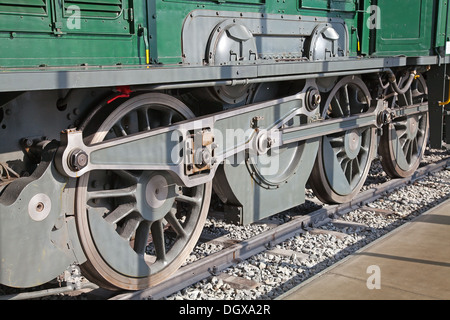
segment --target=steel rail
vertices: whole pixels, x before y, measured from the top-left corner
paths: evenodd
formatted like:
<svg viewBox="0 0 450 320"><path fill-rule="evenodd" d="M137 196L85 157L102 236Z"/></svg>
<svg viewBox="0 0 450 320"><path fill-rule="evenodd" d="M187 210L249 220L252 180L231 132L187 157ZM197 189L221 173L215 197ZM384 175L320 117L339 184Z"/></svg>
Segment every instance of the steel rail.
<svg viewBox="0 0 450 320"><path fill-rule="evenodd" d="M114 296L109 300L124 300L161 299L199 281L211 276L237 263L263 251L294 236L305 232L304 228L308 226L316 226L326 219L333 216L341 216L381 197L389 191L408 185L433 173L444 169L450 165L450 157L435 163L431 164L418 169L411 177L400 179L394 179L380 185L362 192L349 202L343 204L326 206L304 216L297 217L290 221L266 231L250 239L242 241L207 257L192 263L179 269L173 276L157 286L139 291L124 293Z"/></svg>

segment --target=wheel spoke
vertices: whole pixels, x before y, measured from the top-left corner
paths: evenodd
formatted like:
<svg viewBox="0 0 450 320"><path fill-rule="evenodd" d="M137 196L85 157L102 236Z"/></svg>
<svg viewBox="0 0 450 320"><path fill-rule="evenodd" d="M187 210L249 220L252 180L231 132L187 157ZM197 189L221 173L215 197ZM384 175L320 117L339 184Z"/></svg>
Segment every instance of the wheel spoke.
<svg viewBox="0 0 450 320"><path fill-rule="evenodd" d="M412 141L412 151L415 156L419 151L418 141L418 137L416 136Z"/></svg>
<svg viewBox="0 0 450 320"><path fill-rule="evenodd" d="M149 241L150 227L150 223L144 221L139 224L139 226L136 231L134 242L134 250L139 254L145 254L145 251Z"/></svg>
<svg viewBox="0 0 450 320"><path fill-rule="evenodd" d="M350 188L349 180L347 175L349 170L350 160L347 156L345 152L341 152L337 153L333 149L329 140L326 135L323 139L323 150L326 150L325 154L327 155L326 158L327 167L330 173L332 172L334 173L328 176L332 184L337 183L341 184L344 189L349 190Z"/></svg>
<svg viewBox="0 0 450 320"><path fill-rule="evenodd" d="M344 135L339 135L341 136L330 137L329 141L330 141L331 146L334 148L342 148L344 145Z"/></svg>
<svg viewBox="0 0 450 320"><path fill-rule="evenodd" d="M336 98L338 97L334 97L331 102L332 109L332 113L334 113L335 110L338 114L337 113L336 117L344 117L345 115L338 99Z"/></svg>
<svg viewBox="0 0 450 320"><path fill-rule="evenodd" d="M336 153L335 152L337 160L340 161L341 165L343 165L343 162L348 159L346 156L347 155L345 151L345 149L341 148L343 149L339 149Z"/></svg>
<svg viewBox="0 0 450 320"><path fill-rule="evenodd" d="M349 163L349 159L345 157L343 157L341 161L341 166L343 174L344 173L348 170L347 169Z"/></svg>
<svg viewBox="0 0 450 320"><path fill-rule="evenodd" d="M113 172L116 174L123 179L124 179L132 184L136 184L137 183L139 178L131 173L130 171L122 170L118 170Z"/></svg>
<svg viewBox="0 0 450 320"><path fill-rule="evenodd" d="M353 161L354 161L356 165L355 164L356 171L355 169L356 173L354 174L360 174L362 173L361 169L361 165L359 160L357 156Z"/></svg>
<svg viewBox="0 0 450 320"><path fill-rule="evenodd" d="M183 227L175 215L175 212L171 210L166 216L165 218L177 234L180 237L184 237L187 235Z"/></svg>
<svg viewBox="0 0 450 320"><path fill-rule="evenodd" d="M350 96L351 114L358 114L364 112L368 110L369 102L365 93L357 86L351 86L351 89L352 93Z"/></svg>
<svg viewBox="0 0 450 320"><path fill-rule="evenodd" d="M124 188L118 189L103 190L93 191L88 191L87 194L87 200L95 199L110 198L114 198L130 196L135 196L136 189L136 185L131 187Z"/></svg>
<svg viewBox="0 0 450 320"><path fill-rule="evenodd" d="M369 154L369 148L365 146L361 146L360 151L360 155L363 156L361 155L365 155Z"/></svg>
<svg viewBox="0 0 450 320"><path fill-rule="evenodd" d="M396 130L401 131L406 131L407 129L407 120L402 120L404 121L395 121L394 124Z"/></svg>
<svg viewBox="0 0 450 320"><path fill-rule="evenodd" d="M117 137L123 136L127 136L128 135L124 128L120 122L118 122L113 128L114 132Z"/></svg>
<svg viewBox="0 0 450 320"><path fill-rule="evenodd" d="M127 204L122 204L118 206L115 210L108 214L105 219L108 223L115 224L126 217L133 212L136 208L136 207L135 203L125 203Z"/></svg>
<svg viewBox="0 0 450 320"><path fill-rule="evenodd" d="M344 104L343 106L347 116L351 114L350 106L349 89L348 84L347 84L343 86L343 100Z"/></svg>
<svg viewBox="0 0 450 320"><path fill-rule="evenodd" d="M406 138L405 138L403 143L402 144L402 148L406 156L407 151L409 147L410 140ZM402 140L403 136L400 136L399 139Z"/></svg>
<svg viewBox="0 0 450 320"><path fill-rule="evenodd" d="M353 165L353 161L349 160L348 163L346 170L346 174L347 180L349 184L350 185L351 185L352 179Z"/></svg>
<svg viewBox="0 0 450 320"><path fill-rule="evenodd" d="M165 261L166 259L166 251L165 246L164 231L163 227L162 220L158 220L158 221L153 222L151 226L151 233L154 246L156 252L157 260L160 260Z"/></svg>
<svg viewBox="0 0 450 320"><path fill-rule="evenodd" d="M138 117L138 121L139 131L147 131L151 129L150 125L150 121L148 111L146 108L141 108L143 109L139 109L137 113Z"/></svg>
<svg viewBox="0 0 450 320"><path fill-rule="evenodd" d="M169 111L165 113L161 120L161 125L171 125L173 120L174 112L170 111Z"/></svg>
<svg viewBox="0 0 450 320"><path fill-rule="evenodd" d="M194 197L189 196L185 195L177 195L175 199L175 200L180 201L182 202L191 204L196 206L200 204L201 200L201 199L198 198L194 196Z"/></svg>
<svg viewBox="0 0 450 320"><path fill-rule="evenodd" d="M408 163L411 163L413 158L413 141L411 140L409 140L408 153Z"/></svg>

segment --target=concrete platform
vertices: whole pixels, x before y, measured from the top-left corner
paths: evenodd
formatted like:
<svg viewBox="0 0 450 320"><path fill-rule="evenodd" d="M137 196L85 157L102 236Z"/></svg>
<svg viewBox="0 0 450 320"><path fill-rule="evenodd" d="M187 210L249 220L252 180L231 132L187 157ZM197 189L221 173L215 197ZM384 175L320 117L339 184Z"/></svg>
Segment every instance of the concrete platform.
<svg viewBox="0 0 450 320"><path fill-rule="evenodd" d="M281 296L278 300L423 300L450 299L450 199L413 220L400 227L389 234L375 241L367 247L344 259L336 265L329 268Z"/></svg>

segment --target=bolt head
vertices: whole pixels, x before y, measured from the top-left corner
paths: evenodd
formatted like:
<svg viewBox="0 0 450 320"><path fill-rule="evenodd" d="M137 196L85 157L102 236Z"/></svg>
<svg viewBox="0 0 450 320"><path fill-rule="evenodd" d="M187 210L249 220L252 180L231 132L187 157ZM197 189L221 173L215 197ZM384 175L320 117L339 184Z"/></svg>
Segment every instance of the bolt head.
<svg viewBox="0 0 450 320"><path fill-rule="evenodd" d="M88 157L87 153L80 149L74 149L70 154L68 160L69 158L69 167L74 171L79 171L86 167L88 163Z"/></svg>

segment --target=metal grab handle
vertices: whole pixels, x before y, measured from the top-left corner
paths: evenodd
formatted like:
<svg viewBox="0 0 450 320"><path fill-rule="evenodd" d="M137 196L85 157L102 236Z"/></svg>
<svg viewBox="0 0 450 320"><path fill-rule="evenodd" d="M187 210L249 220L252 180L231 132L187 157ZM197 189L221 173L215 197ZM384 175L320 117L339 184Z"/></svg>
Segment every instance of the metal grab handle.
<svg viewBox="0 0 450 320"><path fill-rule="evenodd" d="M450 79L449 82L449 94L448 94L449 96L447 100L448 101L442 102L441 103L440 101L439 106L444 106L450 104Z"/></svg>

